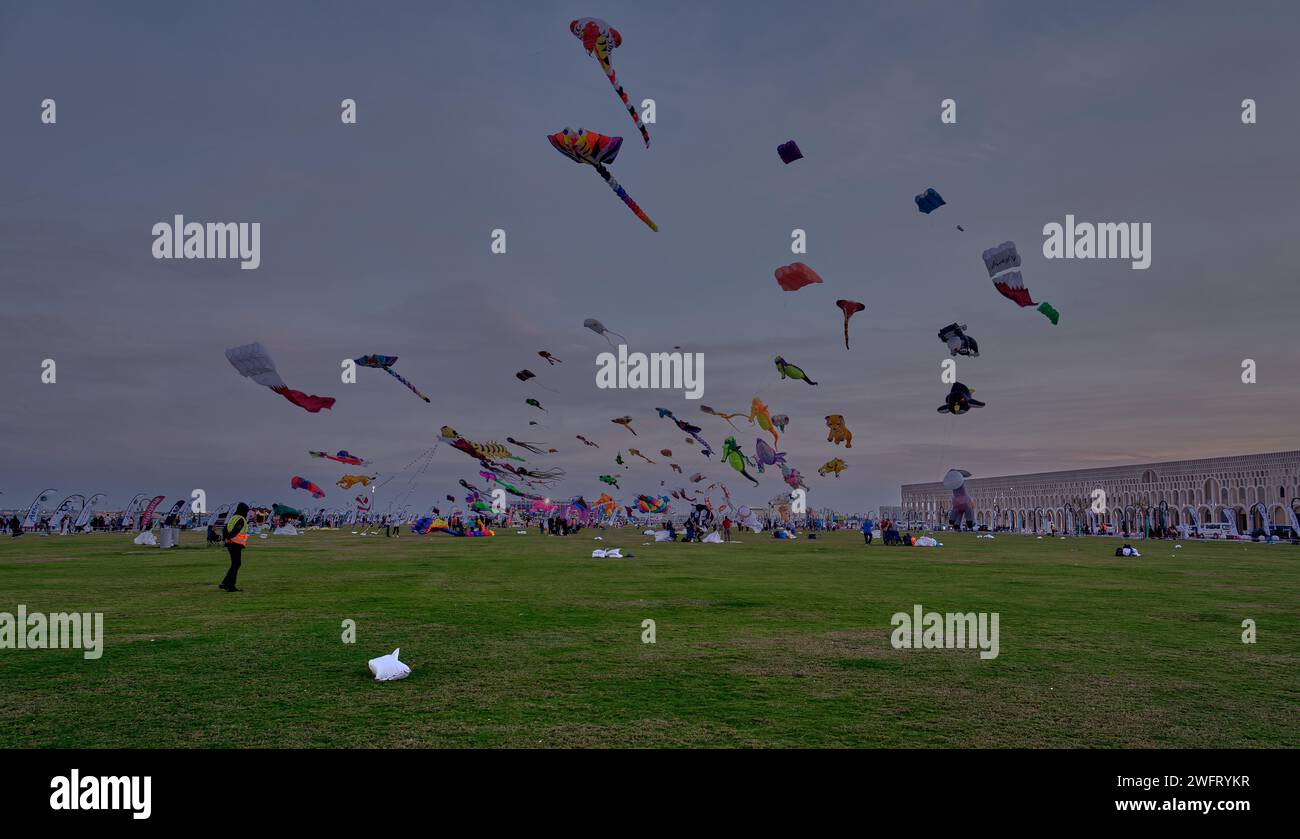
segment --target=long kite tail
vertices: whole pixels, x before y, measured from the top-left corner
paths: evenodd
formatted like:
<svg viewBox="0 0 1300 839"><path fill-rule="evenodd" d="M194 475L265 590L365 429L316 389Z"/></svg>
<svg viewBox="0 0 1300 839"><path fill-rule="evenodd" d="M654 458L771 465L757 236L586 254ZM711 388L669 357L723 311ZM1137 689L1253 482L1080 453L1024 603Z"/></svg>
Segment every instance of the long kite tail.
<svg viewBox="0 0 1300 839"><path fill-rule="evenodd" d="M658 232L659 228L655 222L648 217L645 213L603 165L597 164L596 169L609 186L632 211L641 220L654 231Z"/></svg>
<svg viewBox="0 0 1300 839"><path fill-rule="evenodd" d="M390 368L384 368L386 371L424 401L428 404L431 400L425 395L408 380Z"/></svg>
<svg viewBox="0 0 1300 839"><path fill-rule="evenodd" d="M634 106L630 103L629 98L621 85L617 80L616 74L609 59L608 54L598 51L596 56L608 79L628 111L630 116L642 135L646 148L650 146L650 139L647 130Z"/></svg>

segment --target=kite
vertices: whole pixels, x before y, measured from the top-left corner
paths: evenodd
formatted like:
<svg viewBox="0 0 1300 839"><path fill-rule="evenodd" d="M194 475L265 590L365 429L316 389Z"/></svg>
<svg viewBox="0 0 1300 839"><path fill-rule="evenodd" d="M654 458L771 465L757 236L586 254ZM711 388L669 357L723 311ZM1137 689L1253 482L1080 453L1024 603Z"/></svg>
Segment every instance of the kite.
<svg viewBox="0 0 1300 839"><path fill-rule="evenodd" d="M586 445L592 447L599 447L599 445L589 440L582 435L576 435L576 439L580 440Z"/></svg>
<svg viewBox="0 0 1300 839"><path fill-rule="evenodd" d="M659 496L637 495L638 510L644 514L657 514L668 511L670 506L670 502L667 496Z"/></svg>
<svg viewBox="0 0 1300 839"><path fill-rule="evenodd" d="M525 403L529 405L544 411L546 410L539 401L533 398L529 398L525 400Z"/></svg>
<svg viewBox="0 0 1300 839"><path fill-rule="evenodd" d="M728 436L723 445L722 460L726 462L739 473L757 485L759 482L745 470L745 465L753 465L753 461L743 454L734 437Z"/></svg>
<svg viewBox="0 0 1300 839"><path fill-rule="evenodd" d="M616 464L621 466L625 465L625 461L623 459L621 455L621 451L616 454Z"/></svg>
<svg viewBox="0 0 1300 839"><path fill-rule="evenodd" d="M516 372L515 377L523 383L532 378L535 378L535 374L525 368L524 370Z"/></svg>
<svg viewBox="0 0 1300 839"><path fill-rule="evenodd" d="M746 419L752 423L752 417L748 414L741 412L728 413L719 411L703 404L700 411L724 419L734 430L740 431L730 420L735 417L741 417Z"/></svg>
<svg viewBox="0 0 1300 839"><path fill-rule="evenodd" d="M615 476L609 475L601 475L597 478L602 482L612 486L618 489L619 487L617 482L618 480Z"/></svg>
<svg viewBox="0 0 1300 839"><path fill-rule="evenodd" d="M340 450L337 454L331 455L325 452L317 451L309 451L308 454L315 458L323 458L332 460L346 465L363 466L368 465L368 461L352 455L345 450Z"/></svg>
<svg viewBox="0 0 1300 839"><path fill-rule="evenodd" d="M782 380L789 378L797 380L804 380L807 384L815 386L817 382L811 380L801 368L785 361L780 355L774 358L776 369L781 375Z"/></svg>
<svg viewBox="0 0 1300 839"><path fill-rule="evenodd" d="M1020 270L1022 261L1014 242L1008 241L984 251L982 257L989 275L999 293L1022 307L1036 306L1029 291L1025 286ZM1038 304L1037 310L1044 315L1055 325L1059 323L1059 312L1049 303Z"/></svg>
<svg viewBox="0 0 1300 839"><path fill-rule="evenodd" d="M775 270L775 278L781 288L786 291L796 291L808 285L824 283L822 279L813 269L801 262L797 262L780 267Z"/></svg>
<svg viewBox="0 0 1300 839"><path fill-rule="evenodd" d="M371 481L375 480L376 476L356 475L343 475L339 480L334 483L342 489L349 490L358 483L364 486L368 486Z"/></svg>
<svg viewBox="0 0 1300 839"><path fill-rule="evenodd" d="M599 18L581 18L571 22L569 26L571 32L582 41L583 46L587 53L595 57L618 95L641 134L647 149L650 144L648 133L636 109L630 102L628 96L618 81L611 62L611 54L613 49L621 46L622 40L621 34L607 23Z"/></svg>
<svg viewBox="0 0 1300 839"><path fill-rule="evenodd" d="M783 163L787 165L795 161L804 158L795 140L791 140L777 146L777 150L779 156Z"/></svg>
<svg viewBox="0 0 1300 839"><path fill-rule="evenodd" d="M548 361L548 365L552 366L557 363L561 363L563 361L553 356L547 351L543 350L538 352L538 355Z"/></svg>
<svg viewBox="0 0 1300 839"><path fill-rule="evenodd" d="M580 129L566 128L547 137L555 149L577 163L591 165L633 213L654 231L658 233L658 227L613 177L604 165L615 160L622 142L622 137L612 137Z"/></svg>
<svg viewBox="0 0 1300 839"><path fill-rule="evenodd" d="M681 467L677 464L673 463L669 463L670 467L679 474L683 474Z"/></svg>
<svg viewBox="0 0 1300 839"><path fill-rule="evenodd" d="M649 460L646 456L644 456L638 449L630 448L628 450L630 456L636 456L642 459L649 464L653 465L654 461Z"/></svg>
<svg viewBox="0 0 1300 839"><path fill-rule="evenodd" d="M638 433L631 427L632 418L629 416L623 416L623 417L612 419L611 422L621 425L635 435Z"/></svg>
<svg viewBox="0 0 1300 839"><path fill-rule="evenodd" d="M398 357L385 355L371 354L354 359L355 363L362 366L383 370L400 382L426 403L430 403L430 398L424 394L409 381L392 369L392 365L396 363Z"/></svg>
<svg viewBox="0 0 1300 839"><path fill-rule="evenodd" d="M511 437L506 437L507 443L508 443L525 449L536 454L541 454L545 453L541 449L537 448L535 444L524 441L518 441Z"/></svg>
<svg viewBox="0 0 1300 839"><path fill-rule="evenodd" d="M837 414L825 416L825 421L829 430L828 432L827 441L836 444L844 443L847 449L852 447L852 433L846 426L844 416Z"/></svg>
<svg viewBox="0 0 1300 839"><path fill-rule="evenodd" d="M838 478L841 472L847 468L847 464L840 458L835 458L825 463L817 470L820 475L825 476L829 474L833 474Z"/></svg>
<svg viewBox="0 0 1300 839"><path fill-rule="evenodd" d="M794 488L800 488L807 490L808 488L798 470L783 463L779 464L785 483Z"/></svg>
<svg viewBox="0 0 1300 839"><path fill-rule="evenodd" d="M763 473L767 465L780 465L785 463L785 453L777 451L764 440L761 438L756 438L756 454L755 459L759 473Z"/></svg>
<svg viewBox="0 0 1300 839"><path fill-rule="evenodd" d="M945 205L946 203L936 190L932 188L928 188L925 192L914 197L915 202L919 211L927 215L940 207Z"/></svg>
<svg viewBox="0 0 1300 839"><path fill-rule="evenodd" d="M302 489L310 492L313 498L321 498L325 497L325 493L320 487L300 476L294 476L291 480L291 488L296 489Z"/></svg>
<svg viewBox="0 0 1300 839"><path fill-rule="evenodd" d="M843 327L846 350L849 349L849 335L848 331L849 319L855 314L862 311L866 308L864 303L844 299L836 300L836 305L840 308L844 316L844 320Z"/></svg>
<svg viewBox="0 0 1300 839"><path fill-rule="evenodd" d="M701 473L696 472L690 477L690 481L694 483L698 483L707 478Z"/></svg>
<svg viewBox="0 0 1300 839"><path fill-rule="evenodd" d="M780 432L784 433L789 421L789 417L786 415L780 414L782 415L776 415L772 417L772 423Z"/></svg>
<svg viewBox="0 0 1300 839"><path fill-rule="evenodd" d="M770 414L768 407L758 397L754 397L751 403L751 410L750 415L751 421L756 421L761 429L770 433L773 438L773 448L779 443L779 436L774 419Z"/></svg>
<svg viewBox="0 0 1300 839"><path fill-rule="evenodd" d="M945 413L960 414L976 407L984 407L986 403L974 399L972 389L960 382L955 382L945 400L945 404L937 409L939 413Z"/></svg>
<svg viewBox="0 0 1300 839"><path fill-rule="evenodd" d="M611 331L598 320L593 318L588 318L583 321L583 326L604 337L611 346L614 346L613 342L609 339L608 335L614 335L618 337L626 343L627 339L618 333Z"/></svg>
<svg viewBox="0 0 1300 839"><path fill-rule="evenodd" d="M257 383L269 388L297 406L312 413L317 413L322 409L331 409L335 402L334 398L307 394L289 388L280 377L274 363L265 347L257 342L224 350L229 363L243 376L252 379Z"/></svg>
<svg viewBox="0 0 1300 839"><path fill-rule="evenodd" d="M688 443L694 441L700 444L702 453L706 458L711 457L712 450L709 444L700 436L701 428L675 417L669 409L655 408L660 418L668 418L674 422L678 429L692 436L685 438Z"/></svg>
<svg viewBox="0 0 1300 839"><path fill-rule="evenodd" d="M972 475L968 470L951 469L944 475L943 486L952 492L952 501L948 519L949 525L957 530L961 530L963 521L968 529L975 530L975 503L965 488L965 479Z"/></svg>
<svg viewBox="0 0 1300 839"><path fill-rule="evenodd" d="M672 450L664 448L660 450L660 455L667 457L672 457Z"/></svg>
<svg viewBox="0 0 1300 839"><path fill-rule="evenodd" d="M941 330L938 334L939 339L945 342L952 356L961 355L971 357L979 357L978 344L974 338L965 334L966 324L952 323Z"/></svg>

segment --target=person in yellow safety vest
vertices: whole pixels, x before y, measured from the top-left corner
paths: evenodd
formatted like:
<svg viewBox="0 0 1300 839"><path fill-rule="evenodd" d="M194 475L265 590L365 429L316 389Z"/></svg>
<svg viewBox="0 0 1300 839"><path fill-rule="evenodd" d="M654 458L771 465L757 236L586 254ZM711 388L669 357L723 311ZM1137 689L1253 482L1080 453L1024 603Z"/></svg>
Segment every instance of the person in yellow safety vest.
<svg viewBox="0 0 1300 839"><path fill-rule="evenodd" d="M241 502L232 515L227 518L223 530L223 540L230 557L230 568L218 588L228 592L237 592L242 590L236 587L236 578L241 565L241 557L242 551L248 540L248 522L246 517L249 511L248 505Z"/></svg>

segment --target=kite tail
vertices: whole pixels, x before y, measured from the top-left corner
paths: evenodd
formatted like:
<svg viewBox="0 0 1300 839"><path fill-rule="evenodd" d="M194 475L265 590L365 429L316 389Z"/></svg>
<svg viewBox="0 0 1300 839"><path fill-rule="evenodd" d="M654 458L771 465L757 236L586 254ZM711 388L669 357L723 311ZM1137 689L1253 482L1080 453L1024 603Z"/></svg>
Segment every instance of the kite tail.
<svg viewBox="0 0 1300 839"><path fill-rule="evenodd" d="M634 123L640 131L646 147L650 146L650 139L647 131L637 111L630 102L629 98L617 80L615 72L607 57L597 54L597 58L608 79L628 111Z"/></svg>
<svg viewBox="0 0 1300 839"><path fill-rule="evenodd" d="M425 395L409 381L401 375L389 368L384 368L388 373L404 385L416 395L428 404L431 400Z"/></svg>
<svg viewBox="0 0 1300 839"><path fill-rule="evenodd" d="M659 230L657 224L651 220L639 206L612 176L604 166L597 164L596 168L598 172L616 194L629 208L633 213L655 232Z"/></svg>
<svg viewBox="0 0 1300 839"><path fill-rule="evenodd" d="M844 338L845 342L846 350L849 349L848 319L847 316L844 321Z"/></svg>
<svg viewBox="0 0 1300 839"><path fill-rule="evenodd" d="M1050 303L1044 302L1038 306L1037 310L1048 318L1053 325L1057 325L1059 321L1059 313Z"/></svg>

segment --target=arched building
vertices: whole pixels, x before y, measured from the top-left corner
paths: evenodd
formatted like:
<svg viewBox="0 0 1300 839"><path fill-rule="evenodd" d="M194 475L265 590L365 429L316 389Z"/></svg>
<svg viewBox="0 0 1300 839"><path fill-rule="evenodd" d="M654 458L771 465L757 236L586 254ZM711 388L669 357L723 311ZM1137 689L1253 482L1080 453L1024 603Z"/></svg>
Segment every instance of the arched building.
<svg viewBox="0 0 1300 839"><path fill-rule="evenodd" d="M971 477L965 484L976 503L977 524L1025 531L1098 532L1105 523L1109 531L1136 530L1165 521L1168 525L1223 524L1232 532L1243 533L1283 524L1296 527L1300 508L1300 450L998 477ZM902 485L902 506L907 521L917 527L946 523L952 494L937 482Z"/></svg>

